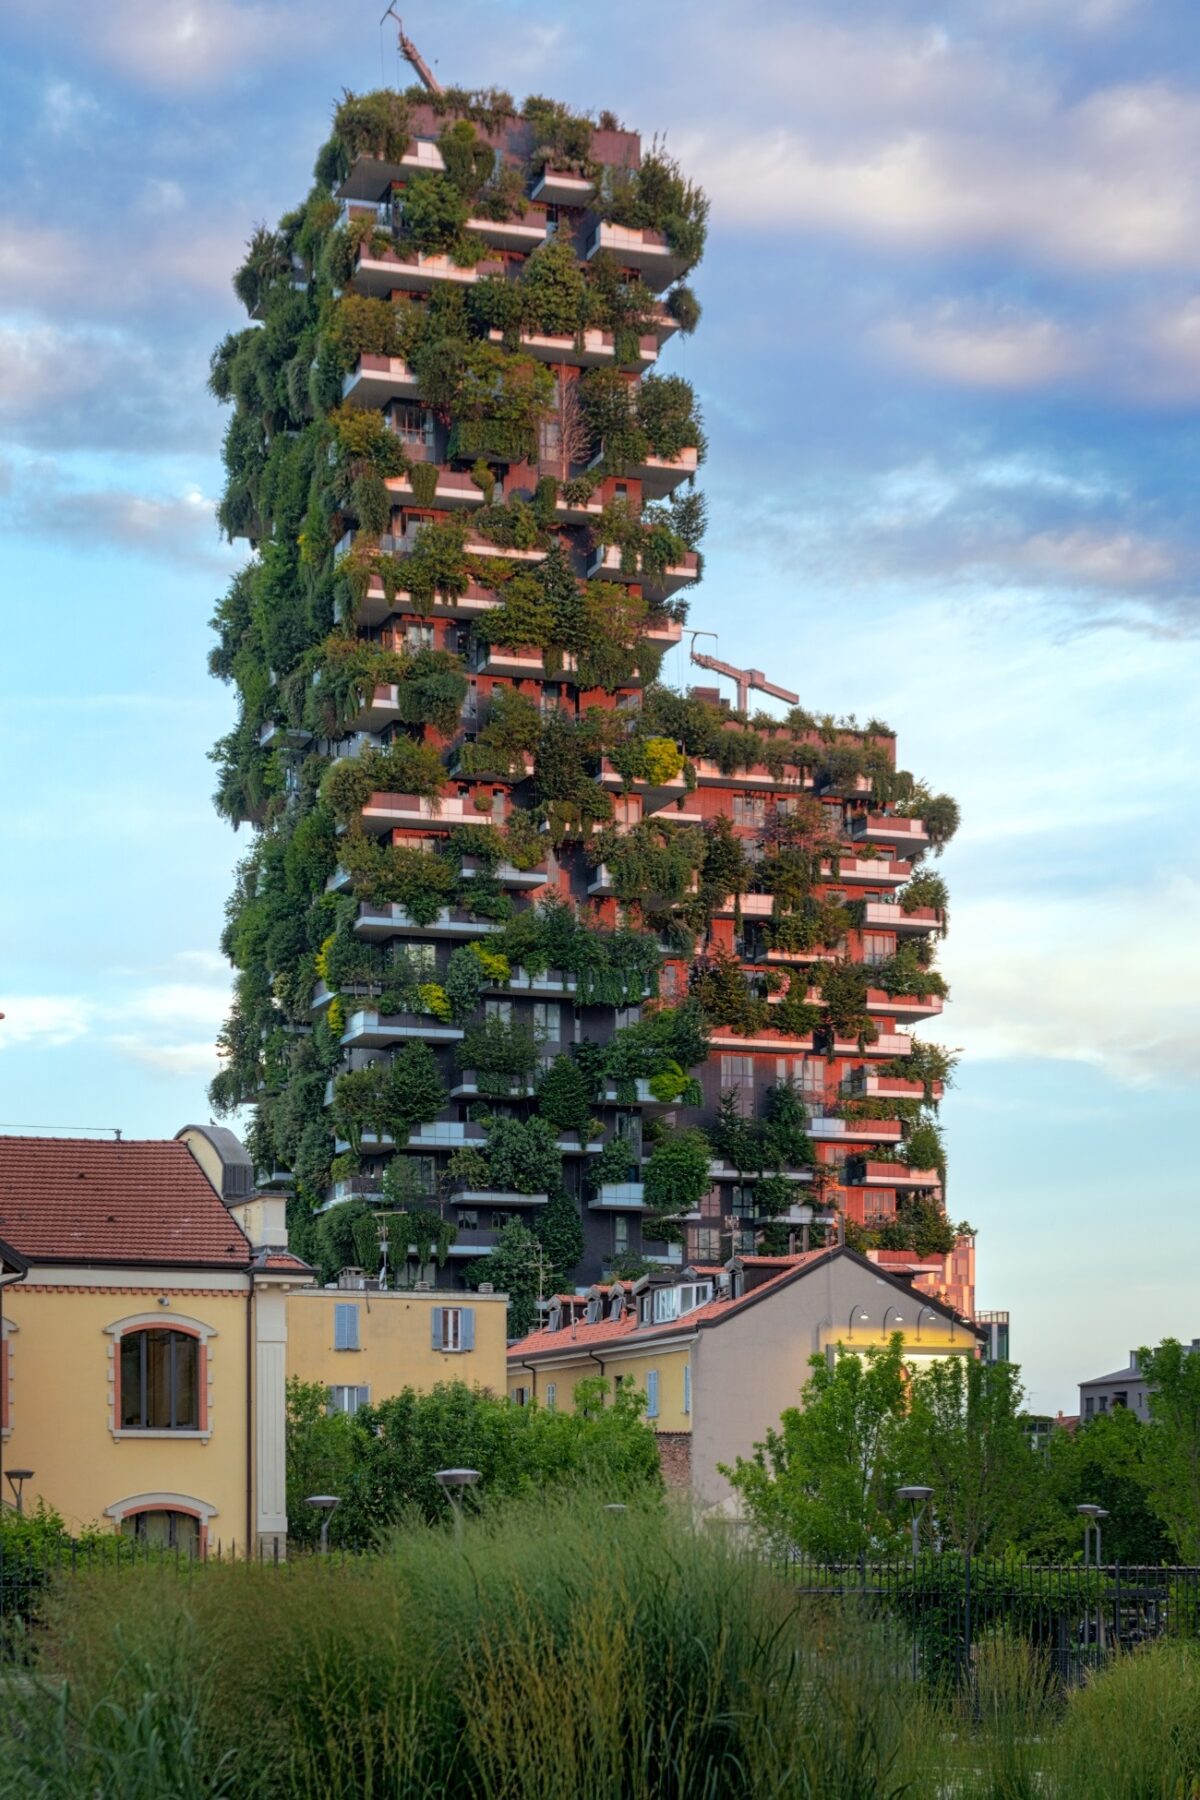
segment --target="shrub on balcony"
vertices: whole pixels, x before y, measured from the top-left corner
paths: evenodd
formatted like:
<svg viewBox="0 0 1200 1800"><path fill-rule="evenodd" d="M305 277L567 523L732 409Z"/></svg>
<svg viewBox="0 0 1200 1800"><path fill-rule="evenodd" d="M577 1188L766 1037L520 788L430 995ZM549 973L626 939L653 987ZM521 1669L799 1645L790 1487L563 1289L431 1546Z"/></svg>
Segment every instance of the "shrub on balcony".
<svg viewBox="0 0 1200 1800"><path fill-rule="evenodd" d="M932 1105L938 1104L933 1091L935 1084L952 1085L957 1056L938 1044L913 1037L908 1054L882 1063L876 1071L879 1075L923 1083L925 1103Z"/></svg>
<svg viewBox="0 0 1200 1800"><path fill-rule="evenodd" d="M580 378L578 385L584 423L596 445L603 448L603 460L593 473L597 480L603 475L623 476L630 467L644 462L649 448L647 434L637 419L635 390L617 369L602 368L589 371Z"/></svg>
<svg viewBox="0 0 1200 1800"><path fill-rule="evenodd" d="M690 382L679 376L646 375L639 385L637 393L637 419L645 433L651 454L666 459L675 459L687 448L695 448L702 453L705 446L704 435L699 422L694 391Z"/></svg>
<svg viewBox="0 0 1200 1800"><path fill-rule="evenodd" d="M553 403L554 383L551 372L532 358L512 354L485 341L469 345L458 361L449 411L454 421L449 454L472 459L482 455L508 461L536 462L538 453L538 425Z"/></svg>
<svg viewBox="0 0 1200 1800"><path fill-rule="evenodd" d="M678 284L665 297L665 304L669 313L675 321L680 331L686 335L693 333L699 323L701 315L701 307L692 289L684 284Z"/></svg>
<svg viewBox="0 0 1200 1800"><path fill-rule="evenodd" d="M348 1138L357 1152L361 1146L361 1134L365 1130L392 1137L401 1144L417 1126L435 1119L449 1098L433 1052L427 1044L416 1039L404 1045L389 1062L372 1064L365 1069L339 1075L334 1085L333 1116L340 1133Z"/></svg>
<svg viewBox="0 0 1200 1800"><path fill-rule="evenodd" d="M624 904L639 904L650 911L685 900L705 854L704 832L696 827L663 825L653 818L627 828L610 827L588 840L585 848L589 863L606 865L616 897Z"/></svg>
<svg viewBox="0 0 1200 1800"><path fill-rule="evenodd" d="M939 934L945 936L948 925L949 891L944 877L930 870L921 870L913 875L899 892L898 897L902 910L907 914L926 908L934 908L939 914Z"/></svg>
<svg viewBox="0 0 1200 1800"><path fill-rule="evenodd" d="M447 651L422 648L406 659L398 683L398 710L401 721L409 726L430 725L446 737L456 732L468 687L461 660Z"/></svg>
<svg viewBox="0 0 1200 1800"><path fill-rule="evenodd" d="M496 1098L512 1093L514 1087L527 1085L538 1065L540 1048L538 1037L530 1026L490 1016L466 1028L463 1039L456 1045L455 1056L459 1069L475 1071L480 1094Z"/></svg>
<svg viewBox="0 0 1200 1800"><path fill-rule="evenodd" d="M776 1029L771 1018L772 1009L765 998L753 994L737 957L718 947L714 955L694 968L690 983L690 994L698 1003L709 1027L725 1027L742 1036L748 1036L765 1029Z"/></svg>
<svg viewBox="0 0 1200 1800"><path fill-rule="evenodd" d="M536 703L516 688L494 689L484 722L473 743L463 744L459 757L459 772L465 775L480 774L514 775L523 772L525 758L533 755L537 749L541 734L541 715Z"/></svg>
<svg viewBox="0 0 1200 1800"><path fill-rule="evenodd" d="M638 1178L638 1168L633 1146L628 1138L614 1135L597 1154L588 1156L585 1173L588 1186L593 1192L605 1185L625 1184Z"/></svg>
<svg viewBox="0 0 1200 1800"><path fill-rule="evenodd" d="M333 352L343 373L348 373L364 354L399 356L403 354L402 317L390 302L350 292L343 295L332 310L325 340Z"/></svg>
<svg viewBox="0 0 1200 1800"><path fill-rule="evenodd" d="M434 520L420 527L403 562L403 582L413 601L413 610L420 616L428 616L438 595L450 600L459 599L468 589L469 575L465 551L466 523L460 519Z"/></svg>
<svg viewBox="0 0 1200 1800"><path fill-rule="evenodd" d="M534 146L530 154L530 170L533 175L540 175L546 167L592 179L599 178L599 166L592 158L591 145L594 126L586 116L573 114L562 102L535 95L526 98L520 111L531 130Z"/></svg>
<svg viewBox="0 0 1200 1800"><path fill-rule="evenodd" d="M472 520L472 533L502 549L531 550L545 546L544 530L532 506L517 495L500 504L484 506L475 513Z"/></svg>
<svg viewBox="0 0 1200 1800"><path fill-rule="evenodd" d="M700 260L704 250L709 202L702 189L685 177L678 163L664 152L644 154L637 170L609 170L610 180L600 208L612 223L632 228L653 229L662 233L673 252L690 267Z"/></svg>
<svg viewBox="0 0 1200 1800"><path fill-rule="evenodd" d="M586 321L587 285L569 237L556 235L548 239L533 252L524 265L519 290L524 320L534 331L553 335L574 335Z"/></svg>
<svg viewBox="0 0 1200 1800"><path fill-rule="evenodd" d="M540 1113L554 1126L561 1130L587 1132L591 1114L591 1094L587 1080L577 1061L569 1055L558 1055L542 1077L538 1087L538 1105Z"/></svg>
<svg viewBox="0 0 1200 1800"><path fill-rule="evenodd" d="M960 812L957 804L950 795L934 795L921 783L916 783L911 795L896 807L899 816L919 819L923 822L930 844L937 856L942 850L953 838L960 822Z"/></svg>
<svg viewBox="0 0 1200 1800"><path fill-rule="evenodd" d="M440 172L422 172L410 179L404 189L399 218L398 236L402 247L424 253L447 255L458 266L471 267L486 254L486 246L479 236L466 230L469 208L467 197L449 176Z"/></svg>
<svg viewBox="0 0 1200 1800"><path fill-rule="evenodd" d="M409 462L399 438L389 427L382 413L372 409L355 407L344 403L328 415L327 423L332 431L338 456L347 464L368 463L384 478L400 476L408 472Z"/></svg>
<svg viewBox="0 0 1200 1800"><path fill-rule="evenodd" d="M473 942L458 948L451 954L447 967L445 989L450 1005L450 1014L455 1024L461 1024L477 1009L485 987L507 984L511 971L508 957L488 949L481 943Z"/></svg>
<svg viewBox="0 0 1200 1800"><path fill-rule="evenodd" d="M546 1259L550 1264L555 1285L561 1286L572 1279L572 1273L584 1252L584 1236L577 1203L560 1189L551 1193L547 1206L539 1211L534 1220L534 1231Z"/></svg>
<svg viewBox="0 0 1200 1800"><path fill-rule="evenodd" d="M372 748L356 758L348 758L330 767L322 781L321 795L339 822L348 822L366 803L373 792L409 793L432 800L441 793L446 773L439 754L431 747L398 737L384 750Z"/></svg>
<svg viewBox="0 0 1200 1800"><path fill-rule="evenodd" d="M708 1140L698 1128L687 1127L662 1138L655 1146L643 1169L645 1203L658 1214L674 1216L696 1210L712 1184L709 1168L710 1150Z"/></svg>
<svg viewBox="0 0 1200 1800"><path fill-rule="evenodd" d="M404 657L377 644L355 637L334 636L325 641L317 671L318 681L308 690L305 721L332 737L372 699L376 686L398 682L403 678L407 665Z"/></svg>
<svg viewBox="0 0 1200 1800"><path fill-rule="evenodd" d="M557 1146L554 1126L545 1118L534 1116L524 1120L508 1117L492 1117L484 1121L488 1131L487 1157L490 1186L521 1194L550 1193L560 1186L562 1174L562 1155Z"/></svg>
<svg viewBox="0 0 1200 1800"><path fill-rule="evenodd" d="M944 1180L945 1156L942 1134L938 1126L932 1119L924 1118L910 1127L900 1149L900 1155L908 1168L918 1170L935 1169Z"/></svg>
<svg viewBox="0 0 1200 1800"><path fill-rule="evenodd" d="M366 155L375 156L391 163L399 163L407 151L411 140L409 101L405 95L388 88L361 95L346 90L334 114L333 138L345 160L345 166L336 179L342 179L357 158Z"/></svg>

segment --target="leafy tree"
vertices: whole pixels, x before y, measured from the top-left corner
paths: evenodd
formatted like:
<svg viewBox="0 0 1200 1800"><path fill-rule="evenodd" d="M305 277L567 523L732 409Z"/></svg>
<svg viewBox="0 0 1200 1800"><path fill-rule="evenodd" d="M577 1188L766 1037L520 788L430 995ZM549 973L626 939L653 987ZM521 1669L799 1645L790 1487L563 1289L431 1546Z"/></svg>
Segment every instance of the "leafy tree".
<svg viewBox="0 0 1200 1800"><path fill-rule="evenodd" d="M1100 1504L1110 1514L1103 1527L1104 1558L1135 1564L1158 1564L1172 1560L1175 1554L1169 1536L1148 1498L1149 1473L1147 1463L1152 1435L1133 1410L1121 1406L1099 1416L1074 1430L1056 1429L1051 1434L1044 1458L1044 1482L1050 1511L1044 1523L1039 1517L1022 1537L1031 1553L1054 1557L1076 1554L1081 1541L1081 1522L1076 1509L1081 1502Z"/></svg>
<svg viewBox="0 0 1200 1800"><path fill-rule="evenodd" d="M584 1254L584 1237L577 1203L560 1190L552 1194L546 1207L539 1212L534 1224L534 1230L553 1272L556 1286L562 1286Z"/></svg>
<svg viewBox="0 0 1200 1800"><path fill-rule="evenodd" d="M906 1480L928 1484L934 1489L933 1507L942 1536L953 1548L966 1555L1000 1551L1017 1540L1033 1506L1040 1472L1021 1410L1024 1396L1018 1368L1010 1363L989 1363L956 1356L938 1359L912 1376L908 1412L899 1434L898 1458Z"/></svg>
<svg viewBox="0 0 1200 1800"><path fill-rule="evenodd" d="M892 1545L898 1539L893 1497L900 1467L897 1455L905 1397L902 1336L896 1332L886 1347L868 1347L864 1356L840 1354L831 1366L822 1354L809 1359L812 1372L802 1394L802 1407L788 1409L750 1459L738 1458L735 1468L722 1468L756 1524L770 1536L792 1543L818 1556L841 1558Z"/></svg>
<svg viewBox="0 0 1200 1800"><path fill-rule="evenodd" d="M553 1281L549 1260L534 1232L517 1220L510 1220L498 1234L496 1245L488 1257L475 1260L466 1275L475 1287L485 1280L508 1297L508 1334L510 1339L526 1336L538 1322L538 1298L546 1296Z"/></svg>
<svg viewBox="0 0 1200 1800"><path fill-rule="evenodd" d="M1148 1385L1150 1414L1146 1462L1148 1500L1169 1534L1181 1561L1193 1563L1200 1559L1200 1357L1171 1337L1152 1350L1144 1347L1139 1352L1139 1365Z"/></svg>
<svg viewBox="0 0 1200 1800"><path fill-rule="evenodd" d="M578 1061L568 1055L558 1055L547 1071L538 1088L538 1105L542 1116L558 1129L586 1132L590 1118L591 1098L588 1082Z"/></svg>
<svg viewBox="0 0 1200 1800"><path fill-rule="evenodd" d="M331 1522L330 1541L351 1548L371 1548L393 1522L415 1509L431 1523L446 1522L446 1500L434 1477L439 1468L470 1465L482 1474L470 1504L555 1486L583 1485L617 1501L662 1490L655 1436L642 1417L644 1397L623 1386L614 1397L604 1379L598 1377L577 1385L573 1410L549 1412L536 1405L524 1407L461 1383L442 1384L423 1394L410 1389L350 1417L325 1414L325 1390L316 1384L289 1383L287 1456L289 1520L293 1536L302 1543L314 1542L320 1523L304 1496L316 1492L338 1493L342 1501Z"/></svg>
<svg viewBox="0 0 1200 1800"><path fill-rule="evenodd" d="M493 1187L523 1194L534 1194L554 1191L561 1181L562 1154L558 1147L555 1128L546 1118L535 1116L524 1120L508 1117L494 1117L487 1120L489 1181Z"/></svg>
<svg viewBox="0 0 1200 1800"><path fill-rule="evenodd" d="M660 1213L674 1215L694 1210L711 1185L709 1144L703 1133L693 1127L675 1131L655 1145L644 1171L645 1198L648 1206Z"/></svg>

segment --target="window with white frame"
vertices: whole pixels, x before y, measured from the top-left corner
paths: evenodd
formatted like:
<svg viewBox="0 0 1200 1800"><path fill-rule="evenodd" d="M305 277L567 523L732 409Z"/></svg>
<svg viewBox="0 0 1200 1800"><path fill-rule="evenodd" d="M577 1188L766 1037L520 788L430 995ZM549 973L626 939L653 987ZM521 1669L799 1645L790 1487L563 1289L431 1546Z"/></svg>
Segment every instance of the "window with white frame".
<svg viewBox="0 0 1200 1800"><path fill-rule="evenodd" d="M431 1327L433 1348L440 1351L457 1353L473 1350L475 1342L473 1306L433 1307Z"/></svg>
<svg viewBox="0 0 1200 1800"><path fill-rule="evenodd" d="M709 1302L712 1298L713 1284L710 1280L694 1283L685 1283L657 1289L644 1298L643 1305L649 1305L649 1317L647 1322L666 1323L679 1319Z"/></svg>
<svg viewBox="0 0 1200 1800"><path fill-rule="evenodd" d="M734 794L732 805L732 818L735 825L759 828L765 823L765 799L762 795L748 794Z"/></svg>
<svg viewBox="0 0 1200 1800"><path fill-rule="evenodd" d="M626 1254L629 1247L629 1221L627 1215L616 1213L612 1219L612 1250L614 1259Z"/></svg>
<svg viewBox="0 0 1200 1800"><path fill-rule="evenodd" d="M533 1026L535 1031L541 1038L557 1040L561 1037L561 1006L559 1002L538 1001L533 1004Z"/></svg>
<svg viewBox="0 0 1200 1800"><path fill-rule="evenodd" d="M355 1303L334 1303L334 1351L358 1351L361 1347L359 1329L359 1306Z"/></svg>
<svg viewBox="0 0 1200 1800"><path fill-rule="evenodd" d="M722 1094L734 1094L737 1113L743 1117L752 1117L754 1108L754 1060L748 1055L723 1055L720 1060L720 1082Z"/></svg>
<svg viewBox="0 0 1200 1800"><path fill-rule="evenodd" d="M867 965L876 966L889 962L894 954L894 939L891 933L863 933L863 960Z"/></svg>
<svg viewBox="0 0 1200 1800"><path fill-rule="evenodd" d="M512 1004L511 1000L493 999L486 999L484 1005L485 1017L498 1019L507 1026L512 1020Z"/></svg>
<svg viewBox="0 0 1200 1800"><path fill-rule="evenodd" d="M361 1408L369 1404L370 1396L370 1386L349 1384L332 1384L327 1387L326 1410L328 1414L343 1414L352 1416Z"/></svg>
<svg viewBox="0 0 1200 1800"><path fill-rule="evenodd" d="M545 1403L547 1410L552 1411L556 1410L557 1386L555 1382L547 1382L545 1389Z"/></svg>

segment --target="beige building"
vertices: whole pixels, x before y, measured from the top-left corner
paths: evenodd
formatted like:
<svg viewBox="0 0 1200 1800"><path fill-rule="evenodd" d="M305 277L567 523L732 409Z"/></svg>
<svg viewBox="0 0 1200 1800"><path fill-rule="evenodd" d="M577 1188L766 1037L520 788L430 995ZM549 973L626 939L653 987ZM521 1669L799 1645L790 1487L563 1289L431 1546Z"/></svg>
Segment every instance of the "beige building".
<svg viewBox="0 0 1200 1800"><path fill-rule="evenodd" d="M658 1434L665 1473L670 1484L687 1489L699 1508L733 1510L737 1500L718 1466L750 1455L787 1408L797 1405L814 1355L861 1354L901 1333L906 1363L912 1368L937 1357L978 1355L979 1333L969 1321L942 1302L849 1249L839 1247L791 1257L741 1257L722 1268L693 1268L592 1289L586 1297L562 1296L553 1304L546 1326L509 1348L509 1394L517 1400L570 1409L577 1383L596 1376L635 1383L646 1395L648 1419Z"/></svg>
<svg viewBox="0 0 1200 1800"><path fill-rule="evenodd" d="M360 1405L382 1401L408 1388L423 1392L442 1382L459 1381L503 1395L506 1389L506 1295L492 1292L440 1291L430 1286L383 1289L361 1271L347 1270L335 1286L294 1285L289 1288L281 1327L287 1377L326 1387L330 1409L354 1413ZM286 1254L286 1198L282 1192L255 1188L250 1158L238 1139L224 1128L189 1126L180 1134L252 1242Z"/></svg>

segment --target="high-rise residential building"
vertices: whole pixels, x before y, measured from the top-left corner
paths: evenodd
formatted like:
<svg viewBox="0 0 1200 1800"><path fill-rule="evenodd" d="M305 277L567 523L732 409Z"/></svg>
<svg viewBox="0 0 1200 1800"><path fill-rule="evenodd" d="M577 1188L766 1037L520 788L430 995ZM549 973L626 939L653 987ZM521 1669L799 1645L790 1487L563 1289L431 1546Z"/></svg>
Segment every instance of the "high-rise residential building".
<svg viewBox="0 0 1200 1800"><path fill-rule="evenodd" d="M256 1106L249 1143L263 1180L291 1186L293 1246L328 1269L351 1264L410 1282L423 1272L551 1292L655 1261L711 1263L750 1249L788 1252L842 1233L854 1246L952 1258L936 1107L951 1059L908 1031L940 1011L945 985L931 965L947 914L944 882L926 863L954 831L956 807L897 769L890 728L791 711L750 714L750 694L778 690L788 671L738 672L737 709L712 688L674 692L656 679L664 650L679 643L701 565L703 428L691 385L668 369L672 339L700 317L687 277L703 250L707 201L670 158L603 114L595 125L544 99L416 90L345 98L305 203L254 238L235 285L254 322L216 350L212 390L232 403L221 523L255 550L219 608L213 670L239 688L238 726L218 747L220 809L256 829L229 910L225 945L239 973L215 1103Z"/></svg>

